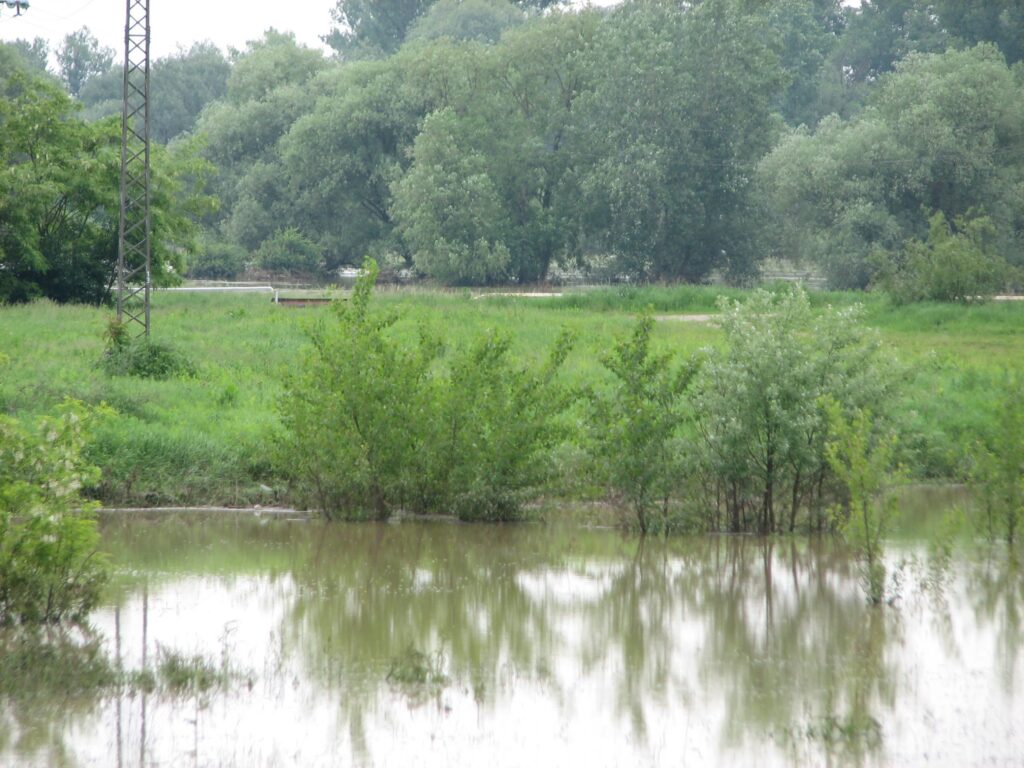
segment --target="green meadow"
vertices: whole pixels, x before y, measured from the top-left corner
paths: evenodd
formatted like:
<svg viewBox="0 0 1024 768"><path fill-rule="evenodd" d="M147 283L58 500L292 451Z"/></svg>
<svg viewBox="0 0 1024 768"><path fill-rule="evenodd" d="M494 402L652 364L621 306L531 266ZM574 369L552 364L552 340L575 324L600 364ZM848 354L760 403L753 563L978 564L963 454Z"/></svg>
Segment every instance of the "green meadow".
<svg viewBox="0 0 1024 768"><path fill-rule="evenodd" d="M110 408L97 427L88 452L104 475L96 494L105 505L239 505L289 503L288 491L273 463L273 442L283 375L302 364L307 329L328 313L324 306L296 307L274 305L265 294L197 294L160 292L153 299L153 338L182 352L194 366L195 375L161 380L108 375L101 365L111 310L40 302L0 308L0 410L21 420L52 410L67 398ZM865 303L866 324L875 329L900 361L904 380L901 410L904 464L911 478L957 482L966 478L966 449L991 426L992 392L1008 369L1024 369L1024 302L994 302L976 305L928 304L895 307L878 295L821 292L810 295L814 306ZM508 334L515 354L522 360L541 360L564 328L573 332L577 342L561 374L567 384L600 387L608 375L599 360L615 339L629 333L639 312L650 307L658 319L655 343L683 358L722 341L713 319L719 294L742 300L743 290L684 286L580 290L557 297L534 298L411 289L381 289L373 300L399 314L392 332L412 340L424 325L451 350L469 342L487 329ZM711 315L711 319L691 319L686 315Z"/></svg>

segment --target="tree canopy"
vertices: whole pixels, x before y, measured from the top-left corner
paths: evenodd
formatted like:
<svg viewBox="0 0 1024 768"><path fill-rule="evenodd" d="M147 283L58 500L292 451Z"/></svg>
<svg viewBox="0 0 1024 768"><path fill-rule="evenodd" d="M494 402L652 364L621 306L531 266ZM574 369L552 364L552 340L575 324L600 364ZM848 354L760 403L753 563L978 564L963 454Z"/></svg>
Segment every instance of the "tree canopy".
<svg viewBox="0 0 1024 768"><path fill-rule="evenodd" d="M0 302L21 301L41 296L61 301L99 304L109 300L117 260L120 126L111 120L89 124L77 117L77 106L68 94L47 79L25 68L8 48L0 48ZM171 155L157 148L153 156L152 217L157 245L153 252L156 281L169 279L168 266L181 264L180 254L189 248L194 228L194 219L210 202L194 189L204 170L186 154Z"/></svg>
<svg viewBox="0 0 1024 768"><path fill-rule="evenodd" d="M237 267L272 248L282 231L307 244L325 270L362 263L365 257L445 283L535 282L563 272L633 280L748 280L769 255L821 268L835 286L866 287L889 256L924 243L938 213L951 229L938 253L972 242L958 228L984 219L993 258L1019 265L1022 257L1021 12L1016 2L865 0L856 8L835 0L630 0L612 9L561 9L545 0L339 0L326 38L337 55L331 58L273 29L226 56L207 42L153 62L151 128L156 143L196 147L215 172L208 180L220 206L204 206L203 241ZM31 168L38 174L9 194L2 235L53 226L28 190L74 187L75 232L107 232L98 222L111 211L116 132L104 119L120 112L122 75L87 29L66 37L46 91L47 46L41 39L5 47L6 81L31 82L54 142L66 152L61 163L27 162L16 94L4 102L12 130L3 137L8 190ZM42 263L36 239L20 236L22 263ZM68 239L64 231L49 235L53 244Z"/></svg>

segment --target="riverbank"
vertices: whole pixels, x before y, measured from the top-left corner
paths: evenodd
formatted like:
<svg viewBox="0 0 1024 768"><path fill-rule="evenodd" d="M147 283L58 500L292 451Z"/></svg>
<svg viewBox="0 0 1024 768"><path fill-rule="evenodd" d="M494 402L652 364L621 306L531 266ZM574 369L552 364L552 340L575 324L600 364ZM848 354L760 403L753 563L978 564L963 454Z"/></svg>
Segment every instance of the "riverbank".
<svg viewBox="0 0 1024 768"><path fill-rule="evenodd" d="M271 460L283 374L301 364L306 329L328 310L314 306L292 311L273 304L265 296L156 293L153 308L153 338L180 350L194 365L194 375L164 380L109 376L99 367L110 310L45 303L0 308L0 409L22 420L52 409L67 397L113 408L97 429L88 457L104 471L97 498L106 506L169 506L201 504L266 507L290 504L289 490ZM879 297L845 293L814 293L809 296L816 307L866 301L865 320L896 353L906 370L901 410L908 435L907 468L912 478L962 480L966 472L962 454L987 428L992 390L1006 367L1024 368L1024 304L1017 301L970 306L925 304L896 308ZM649 306L659 315L706 315L709 322L658 322L653 332L656 348L673 350L681 359L722 341L714 319L716 297L723 292L736 299L746 295L734 289L683 286L572 291L542 301L497 295L480 302L470 294L383 289L374 300L399 314L393 333L412 339L422 324L444 334L449 351L489 328L509 333L515 357L533 362L543 357L564 328L575 334L577 342L560 375L571 386L603 386L609 374L599 363L601 354L632 328L637 313ZM577 477L571 449L557 454L564 483L545 493L586 502L599 502L602 490L588 487Z"/></svg>

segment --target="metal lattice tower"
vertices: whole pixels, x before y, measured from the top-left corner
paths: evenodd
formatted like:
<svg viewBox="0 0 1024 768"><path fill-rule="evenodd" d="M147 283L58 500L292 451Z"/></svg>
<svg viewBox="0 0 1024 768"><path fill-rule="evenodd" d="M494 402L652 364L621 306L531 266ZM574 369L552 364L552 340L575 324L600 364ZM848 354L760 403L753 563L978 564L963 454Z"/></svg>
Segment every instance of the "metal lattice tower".
<svg viewBox="0 0 1024 768"><path fill-rule="evenodd" d="M0 0L0 5L6 6L6 7L15 11L15 16L20 16L24 10L29 9L29 4L28 0Z"/></svg>
<svg viewBox="0 0 1024 768"><path fill-rule="evenodd" d="M120 211L117 277L117 319L148 337L150 331L151 257L149 94L150 80L150 41L149 0L126 0L126 10L120 188Z"/></svg>

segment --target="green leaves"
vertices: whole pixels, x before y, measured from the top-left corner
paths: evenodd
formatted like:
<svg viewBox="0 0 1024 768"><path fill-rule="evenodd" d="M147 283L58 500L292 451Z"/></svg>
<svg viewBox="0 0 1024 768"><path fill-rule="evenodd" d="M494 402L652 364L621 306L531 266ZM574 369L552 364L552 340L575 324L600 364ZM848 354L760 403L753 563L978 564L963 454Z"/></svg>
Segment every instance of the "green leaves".
<svg viewBox="0 0 1024 768"><path fill-rule="evenodd" d="M883 560L883 542L897 513L895 499L885 493L894 480L892 472L897 438L890 434L879 434L870 410L856 409L851 418L847 418L841 405L830 398L824 398L824 408L828 418L829 436L825 449L828 465L835 474L846 497L845 512L839 514L838 527L844 537L857 551L862 567L862 578L869 601L874 604L881 603L885 596L886 571Z"/></svg>
<svg viewBox="0 0 1024 768"><path fill-rule="evenodd" d="M941 212L932 216L927 241L910 240L900 253L877 252L873 259L878 268L877 282L898 304L917 301L939 301L969 303L985 300L1008 286L1014 272L994 247L995 229L987 217L958 220L955 233Z"/></svg>
<svg viewBox="0 0 1024 768"><path fill-rule="evenodd" d="M15 302L43 296L62 302L100 304L108 301L115 278L118 232L119 127L112 120L88 124L75 117L76 104L55 85L16 66L0 69L0 124L4 127L0 150L0 288L0 301ZM195 217L208 209L210 201L199 192L208 169L183 146L171 154L155 147L152 153L151 219L154 233L154 281L160 284L175 279L167 265L180 265L181 254L190 249Z"/></svg>
<svg viewBox="0 0 1024 768"><path fill-rule="evenodd" d="M927 238L926 221L940 212L948 223L987 215L993 228L991 246L1012 264L1024 260L1019 235L1024 217L1018 194L1024 172L1024 139L1018 127L1024 119L1024 101L1020 85L993 46L981 45L969 50L907 57L875 86L868 107L853 119L826 118L813 134L798 130L785 138L760 164L759 175L765 204L772 214L775 246L781 256L813 262L824 269L834 287L867 287L875 274L870 255L879 250L898 252L911 240Z"/></svg>
<svg viewBox="0 0 1024 768"><path fill-rule="evenodd" d="M334 304L333 318L312 331L312 346L302 370L287 382L281 409L284 432L279 447L280 460L301 492L327 517L386 517L394 511L454 513L463 518L502 520L519 516L525 494L543 479L544 457L556 434L554 419L566 406L568 397L553 379L570 347L567 337L555 347L547 364L537 369L518 366L511 358L508 338L489 333L443 360L441 343L422 329L417 343L402 342L392 331L396 316L379 312L370 304L377 266L368 260L348 302Z"/></svg>
<svg viewBox="0 0 1024 768"><path fill-rule="evenodd" d="M68 402L57 417L44 418L28 428L8 417L0 416L0 624L22 623L83 622L98 600L100 590L107 577L105 558L97 552L98 538L95 522L90 513L94 506L82 500L82 491L98 482L99 471L83 463L82 450L89 423L95 416L78 404Z"/></svg>
<svg viewBox="0 0 1024 768"><path fill-rule="evenodd" d="M784 83L776 54L765 43L759 20L729 0L713 0L690 8L659 2L625 4L607 18L587 59L595 83L592 91L583 95L576 113L574 139L587 231L621 259L623 270L640 278L701 280L715 267L735 277L750 273L756 258L752 242L754 218L748 195L749 179L756 161L771 147L777 129L770 105Z"/></svg>
<svg viewBox="0 0 1024 768"><path fill-rule="evenodd" d="M695 361L677 367L672 365L672 353L655 354L650 347L654 320L649 312L640 319L629 337L619 340L611 351L602 357L602 364L616 377L610 390L592 393L589 421L589 439L602 479L633 508L638 528L645 533L653 527L669 528L669 498L682 487L682 428L686 418L684 397L700 364ZM652 520L652 511L660 503L662 511L660 520Z"/></svg>
<svg viewBox="0 0 1024 768"><path fill-rule="evenodd" d="M723 351L710 351L698 382L694 404L703 452L702 465L709 479L706 494L727 513L724 525L734 532L754 528L764 533L794 529L801 514L807 512L806 524L823 528L822 506L828 493L824 442L829 429L820 399L826 395L838 401L846 411L869 405L882 414L892 399L893 373L876 340L859 324L860 307L813 313L804 292L797 289L774 294L757 290L746 303L723 301L720 321L729 346Z"/></svg>

